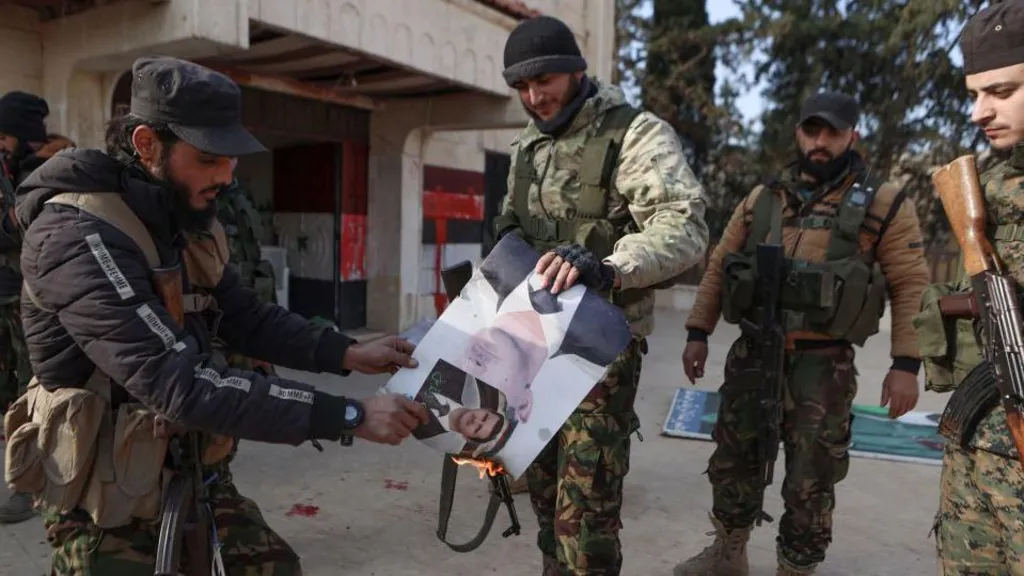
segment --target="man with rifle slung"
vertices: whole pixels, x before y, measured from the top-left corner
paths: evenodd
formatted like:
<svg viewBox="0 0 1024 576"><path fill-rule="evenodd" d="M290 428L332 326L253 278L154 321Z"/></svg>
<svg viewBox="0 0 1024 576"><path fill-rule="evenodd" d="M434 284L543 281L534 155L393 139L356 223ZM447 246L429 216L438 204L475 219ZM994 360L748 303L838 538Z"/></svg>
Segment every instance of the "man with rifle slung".
<svg viewBox="0 0 1024 576"><path fill-rule="evenodd" d="M230 450L232 438L297 445L309 440L350 441L353 436L380 443L397 444L428 418L424 407L398 395L379 395L359 401L320 392L309 385L264 373L231 368L212 342L218 337L239 354L294 369L341 374L392 372L402 366L414 367L411 343L395 337L360 344L274 305L260 302L255 292L241 285L234 267L226 267L228 251L224 229L214 217L216 192L231 182L238 156L265 150L241 125L241 91L228 77L184 60L142 57L133 64L130 112L107 126L107 150L79 149L59 152L30 175L18 189L16 215L25 233L21 264L24 280L23 321L35 379L4 418L7 443L5 478L12 490L32 494L43 515L55 575L144 576L170 573L209 574L211 563L222 564L227 573L293 575L302 573L296 553L265 523L255 502L240 495L228 476L212 473ZM158 545L179 536L166 533L184 524L172 516L179 512L199 521L187 547ZM207 239L187 239L194 230L210 231Z"/></svg>
<svg viewBox="0 0 1024 576"><path fill-rule="evenodd" d="M922 311L918 321L928 385L940 392L955 388L940 422L940 431L946 438L939 510L934 523L941 574L1024 574L1024 471L1022 465L1024 398L1024 338L1020 308L1020 284L1024 279L1024 64L1024 1L1015 0L996 4L977 13L968 21L961 38L966 89L973 101L971 119L984 130L996 161L978 177L974 156L964 156L934 173L933 180L962 253L964 268L960 279L951 285L934 285L922 300Z"/></svg>
<svg viewBox="0 0 1024 576"><path fill-rule="evenodd" d="M709 262L687 324L689 336L683 356L684 370L691 383L703 376L708 352L707 338L720 317L744 327L744 334L734 343L727 357L717 422L713 435L717 447L709 462L708 474L713 490L714 542L700 553L675 567L674 576L748 575L746 545L755 522L772 518L763 511L764 490L771 481L780 438L784 444L786 459L782 493L787 507L779 522L777 575L813 574L830 544L836 484L848 474L852 402L856 394L853 344L860 346L879 329L887 291L892 305L892 366L883 383L881 405L889 404L892 419L912 410L918 398L917 374L921 365L912 320L929 277L915 206L898 187L875 178L854 148L860 106L848 95L826 92L810 96L803 104L795 134L800 155L786 171L756 187L735 210Z"/></svg>

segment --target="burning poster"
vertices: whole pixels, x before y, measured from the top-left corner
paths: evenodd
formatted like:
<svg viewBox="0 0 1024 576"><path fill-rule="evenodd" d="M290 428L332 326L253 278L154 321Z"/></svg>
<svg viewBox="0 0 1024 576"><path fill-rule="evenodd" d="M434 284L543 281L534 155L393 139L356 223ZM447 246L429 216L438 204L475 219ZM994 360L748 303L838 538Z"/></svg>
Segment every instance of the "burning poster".
<svg viewBox="0 0 1024 576"><path fill-rule="evenodd" d="M402 369L390 379L384 390L404 394L429 408L432 419L412 432L418 440L437 450L467 458L499 462L513 479L520 477L629 342L631 337L622 311L596 293L578 284L556 295L540 285L541 278L533 271L540 255L517 236L507 235L477 268L461 292L432 325L420 324L404 335L416 343L417 369Z"/></svg>

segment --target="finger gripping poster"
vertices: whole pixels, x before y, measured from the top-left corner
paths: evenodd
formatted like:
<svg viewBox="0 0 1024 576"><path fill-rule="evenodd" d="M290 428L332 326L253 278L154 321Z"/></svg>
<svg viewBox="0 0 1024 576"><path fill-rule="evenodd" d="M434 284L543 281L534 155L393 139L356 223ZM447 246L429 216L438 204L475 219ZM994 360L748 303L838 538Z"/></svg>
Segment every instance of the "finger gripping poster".
<svg viewBox="0 0 1024 576"><path fill-rule="evenodd" d="M404 394L427 407L431 420L413 431L414 438L436 450L463 457L496 461L513 477L518 479L603 376L607 368L632 339L623 312L598 293L578 284L555 295L541 285L542 276L534 271L540 255L516 235L506 235L474 271L468 283L424 334L413 329L406 336L418 344L413 356L420 362L418 368L401 370L388 381L384 391Z"/></svg>

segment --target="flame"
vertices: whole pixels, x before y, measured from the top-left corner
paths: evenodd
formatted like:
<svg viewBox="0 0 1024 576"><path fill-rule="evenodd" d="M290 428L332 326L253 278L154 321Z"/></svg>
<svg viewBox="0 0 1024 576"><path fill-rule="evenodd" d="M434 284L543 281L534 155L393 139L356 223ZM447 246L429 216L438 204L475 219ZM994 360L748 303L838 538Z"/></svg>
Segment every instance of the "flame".
<svg viewBox="0 0 1024 576"><path fill-rule="evenodd" d="M469 465L474 467L478 470L480 479L482 479L486 476L494 477L506 472L501 464L493 461L480 459L452 457L452 460L459 465Z"/></svg>

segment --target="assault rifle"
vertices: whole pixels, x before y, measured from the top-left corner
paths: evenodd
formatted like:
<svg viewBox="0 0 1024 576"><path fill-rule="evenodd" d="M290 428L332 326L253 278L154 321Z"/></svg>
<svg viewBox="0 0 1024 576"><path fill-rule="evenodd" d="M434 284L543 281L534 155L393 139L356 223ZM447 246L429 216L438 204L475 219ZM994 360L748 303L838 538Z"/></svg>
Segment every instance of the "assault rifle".
<svg viewBox="0 0 1024 576"><path fill-rule="evenodd" d="M756 267L759 291L756 300L759 304L760 322L756 324L748 319L741 319L740 326L743 333L753 340L759 352L759 370L763 384L759 408L758 459L760 490L758 525L765 519L770 522L774 519L764 511L764 493L773 480L775 462L778 456L781 424L783 415L782 394L785 376L785 331L782 323L781 294L785 264L784 248L779 244L759 243L756 250Z"/></svg>
<svg viewBox="0 0 1024 576"><path fill-rule="evenodd" d="M1008 426L1021 463L1024 464L1024 325L1014 279L1008 274L986 235L986 218L983 189L980 183L974 156L966 155L937 170L932 177L945 212L961 248L965 272L970 276L985 339L983 355L991 367L1001 400L1006 412Z"/></svg>
<svg viewBox="0 0 1024 576"><path fill-rule="evenodd" d="M456 455L445 454L443 463L437 537L455 552L469 552L480 546L488 536L498 510L503 503L508 512L511 524L503 533L503 537L520 534L520 527L513 497L510 489L507 475L501 467L491 462L477 462L483 467L490 482L491 495L485 514L484 523L477 535L470 541L464 544L452 544L446 540L447 528L452 508L459 464ZM441 271L441 278L449 303L457 298L472 276L473 269L470 261L464 261Z"/></svg>
<svg viewBox="0 0 1024 576"><path fill-rule="evenodd" d="M175 472L164 495L161 509L162 517L156 553L155 576L177 576L183 573L179 570L183 540L188 542L188 564L186 573L190 576L224 576L223 567L218 564L216 569L211 561L213 532L208 504L208 496L202 470L202 450L199 432L193 431L178 432L173 424L162 423L169 438L169 451ZM183 285L181 267L153 270L154 284L157 294L174 320L180 325L184 325Z"/></svg>

